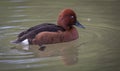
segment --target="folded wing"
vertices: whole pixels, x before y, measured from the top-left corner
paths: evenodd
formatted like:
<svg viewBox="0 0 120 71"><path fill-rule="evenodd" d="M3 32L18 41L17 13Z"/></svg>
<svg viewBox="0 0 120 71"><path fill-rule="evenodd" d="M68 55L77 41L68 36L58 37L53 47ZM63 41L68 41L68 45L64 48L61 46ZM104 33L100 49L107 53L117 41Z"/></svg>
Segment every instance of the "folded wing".
<svg viewBox="0 0 120 71"><path fill-rule="evenodd" d="M65 31L65 29L57 25L48 23L44 23L44 24L37 25L28 29L27 30L22 32L18 35L18 39L13 42L14 43L19 43L26 39L30 39L31 40L39 33L46 31L51 32L64 31Z"/></svg>

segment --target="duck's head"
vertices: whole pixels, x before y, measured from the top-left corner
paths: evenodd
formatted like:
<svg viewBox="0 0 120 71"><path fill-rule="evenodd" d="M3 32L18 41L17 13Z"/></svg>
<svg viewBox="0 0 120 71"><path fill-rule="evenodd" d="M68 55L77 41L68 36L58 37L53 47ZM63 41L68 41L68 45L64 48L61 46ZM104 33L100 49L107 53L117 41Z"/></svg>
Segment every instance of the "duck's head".
<svg viewBox="0 0 120 71"><path fill-rule="evenodd" d="M75 25L81 28L86 28L84 26L80 24L77 20L77 17L75 13L72 9L65 9L61 11L58 17L57 24L67 30L71 29L73 26L74 25Z"/></svg>

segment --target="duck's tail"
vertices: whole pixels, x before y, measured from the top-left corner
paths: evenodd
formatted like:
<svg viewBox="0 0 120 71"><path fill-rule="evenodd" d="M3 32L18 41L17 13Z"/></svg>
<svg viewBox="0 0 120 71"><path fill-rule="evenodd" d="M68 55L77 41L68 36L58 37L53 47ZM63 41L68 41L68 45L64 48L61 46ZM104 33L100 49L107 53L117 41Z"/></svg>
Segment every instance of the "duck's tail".
<svg viewBox="0 0 120 71"><path fill-rule="evenodd" d="M20 43L26 39L26 36L21 36L23 37L17 37L19 38L11 42L16 44Z"/></svg>
<svg viewBox="0 0 120 71"><path fill-rule="evenodd" d="M18 39L16 40L11 41L11 43L13 43L17 44L23 42Z"/></svg>
<svg viewBox="0 0 120 71"><path fill-rule="evenodd" d="M10 42L16 44L29 45L29 40L27 39L22 40L18 39Z"/></svg>

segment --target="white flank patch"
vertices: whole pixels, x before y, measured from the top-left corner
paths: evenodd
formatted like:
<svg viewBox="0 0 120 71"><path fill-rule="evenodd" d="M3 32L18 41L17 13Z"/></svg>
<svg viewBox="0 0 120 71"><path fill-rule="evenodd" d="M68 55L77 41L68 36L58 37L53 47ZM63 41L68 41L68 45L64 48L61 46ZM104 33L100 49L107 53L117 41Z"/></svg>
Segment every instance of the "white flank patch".
<svg viewBox="0 0 120 71"><path fill-rule="evenodd" d="M23 50L29 50L29 44L28 39L25 39L25 40L21 42L22 47L23 45Z"/></svg>
<svg viewBox="0 0 120 71"><path fill-rule="evenodd" d="M20 43L23 45L29 45L28 39L26 39Z"/></svg>

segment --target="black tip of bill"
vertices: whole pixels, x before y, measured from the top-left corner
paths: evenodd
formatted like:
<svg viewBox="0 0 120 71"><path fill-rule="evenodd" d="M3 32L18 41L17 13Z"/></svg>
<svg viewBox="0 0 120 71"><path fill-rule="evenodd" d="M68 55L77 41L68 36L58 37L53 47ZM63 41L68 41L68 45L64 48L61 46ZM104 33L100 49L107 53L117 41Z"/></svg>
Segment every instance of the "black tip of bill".
<svg viewBox="0 0 120 71"><path fill-rule="evenodd" d="M85 29L85 27L77 21L75 24L77 27Z"/></svg>

